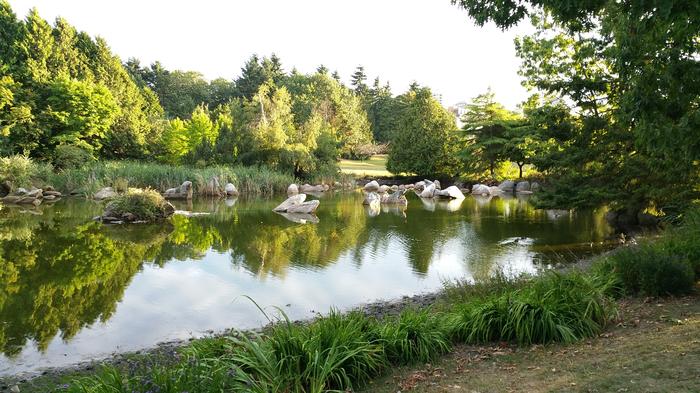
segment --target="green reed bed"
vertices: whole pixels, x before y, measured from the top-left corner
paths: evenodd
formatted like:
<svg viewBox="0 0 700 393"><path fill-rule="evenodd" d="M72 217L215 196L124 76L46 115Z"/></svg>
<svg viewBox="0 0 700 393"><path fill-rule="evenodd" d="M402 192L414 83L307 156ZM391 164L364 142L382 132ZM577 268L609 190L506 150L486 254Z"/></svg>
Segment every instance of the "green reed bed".
<svg viewBox="0 0 700 393"><path fill-rule="evenodd" d="M202 189L212 177L217 176L222 187L229 182L233 183L241 193L268 195L286 190L287 186L295 181L294 177L288 174L277 172L264 167L228 167L222 166L199 168L132 161L109 161L94 163L84 167L57 171L42 171L41 181L67 193L79 193L89 195L104 187L111 186L118 190L128 187L143 188L151 188L162 191L168 188L176 187L188 180L192 182L195 194Z"/></svg>

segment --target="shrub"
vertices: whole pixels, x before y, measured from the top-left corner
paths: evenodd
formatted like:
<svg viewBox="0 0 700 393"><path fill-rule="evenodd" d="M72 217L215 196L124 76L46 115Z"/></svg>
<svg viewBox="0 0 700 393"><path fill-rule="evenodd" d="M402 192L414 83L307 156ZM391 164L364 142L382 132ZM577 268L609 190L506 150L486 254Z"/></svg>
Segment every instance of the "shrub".
<svg viewBox="0 0 700 393"><path fill-rule="evenodd" d="M469 303L456 305L452 329L455 338L468 343L479 343L497 341L515 341L521 344L560 342L571 342L598 334L614 314L614 308L606 294L610 283L597 277L575 272L570 274L549 273L516 290L508 291L485 298L478 298Z"/></svg>
<svg viewBox="0 0 700 393"><path fill-rule="evenodd" d="M149 189L144 190L136 189L129 189L127 193L116 197L106 205L104 216L118 217L124 217L127 215L132 215L134 220L153 221L160 220L169 217L174 212L174 208L156 191Z"/></svg>
<svg viewBox="0 0 700 393"><path fill-rule="evenodd" d="M43 171L45 171L44 165L36 164L31 158L21 155L13 155L15 156L0 157L0 182L8 181L13 190L20 187L28 187L32 185L32 180Z"/></svg>
<svg viewBox="0 0 700 393"><path fill-rule="evenodd" d="M366 382L384 368L385 363L381 346L368 340L368 320L361 314L351 313L345 316L333 310L327 317L322 318L307 326L294 324L287 320L274 326L263 340L254 340L249 338L231 339L238 349L233 352L232 359L243 371L236 376L239 382L257 392L282 391L318 393L336 389L341 391Z"/></svg>
<svg viewBox="0 0 700 393"><path fill-rule="evenodd" d="M683 294L692 290L696 277L691 265L684 255L677 253L682 246L680 243L676 243L673 252L668 246L670 240L654 243L648 243L635 248L629 248L623 249L602 260L595 266L595 270L601 274L613 276L617 281L621 294L654 296Z"/></svg>
<svg viewBox="0 0 700 393"><path fill-rule="evenodd" d="M77 146L64 144L56 146L56 147L53 153L53 159L52 161L55 168L60 169L72 169L79 168L95 160L91 153Z"/></svg>
<svg viewBox="0 0 700 393"><path fill-rule="evenodd" d="M400 364L409 364L417 362L427 362L450 350L451 344L447 336L448 329L445 319L442 315L433 313L429 310L409 310L403 311L396 319L389 319L378 327L378 338L381 342L388 360L393 363Z"/></svg>

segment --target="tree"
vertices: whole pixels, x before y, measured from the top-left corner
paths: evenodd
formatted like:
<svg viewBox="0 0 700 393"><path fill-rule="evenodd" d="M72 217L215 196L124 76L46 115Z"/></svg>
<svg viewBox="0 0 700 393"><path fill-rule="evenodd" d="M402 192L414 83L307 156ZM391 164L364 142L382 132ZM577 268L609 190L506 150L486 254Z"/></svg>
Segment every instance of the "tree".
<svg viewBox="0 0 700 393"><path fill-rule="evenodd" d="M439 104L432 96L430 89L426 88L417 88L408 92L401 97L404 105L399 122L399 132L396 132L390 147L387 168L394 173L414 173L420 176L454 176L458 171L458 163L456 159L456 126L453 115Z"/></svg>
<svg viewBox="0 0 700 393"><path fill-rule="evenodd" d="M368 87L366 83L367 77L364 70L364 66L358 66L354 72L351 77L351 86L353 86L355 91L359 96L364 97L368 91Z"/></svg>
<svg viewBox="0 0 700 393"><path fill-rule="evenodd" d="M494 93L489 88L486 93L477 95L468 106L462 120L465 124L463 128L466 134L465 142L466 146L461 155L469 172L473 175L478 175L488 169L491 179L495 178L495 170L497 163L509 159L509 150L515 152L514 146L510 142L510 136L514 134L511 129L513 121L518 119L517 115L496 102Z"/></svg>
<svg viewBox="0 0 700 393"><path fill-rule="evenodd" d="M539 93L541 106L529 109L526 114L541 135L542 142L536 153L537 166L548 174L551 181L547 191L540 199L541 203L551 206L586 206L607 203L632 215L647 208L658 212L671 211L699 197L693 185L698 183L700 146L697 130L700 125L700 76L698 36L700 29L700 3L686 0L651 2L640 0L605 0L590 2L539 1L503 2L487 0L454 0L480 24L492 21L502 28L510 27L530 15L538 28L536 34L517 40L516 49L523 62L521 73L526 79L526 85Z"/></svg>

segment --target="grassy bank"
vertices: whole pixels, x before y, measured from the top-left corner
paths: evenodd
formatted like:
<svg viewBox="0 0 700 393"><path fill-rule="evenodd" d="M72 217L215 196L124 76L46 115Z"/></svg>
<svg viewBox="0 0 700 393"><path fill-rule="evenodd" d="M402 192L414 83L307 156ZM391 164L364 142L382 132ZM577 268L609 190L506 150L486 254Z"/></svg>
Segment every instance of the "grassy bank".
<svg viewBox="0 0 700 393"><path fill-rule="evenodd" d="M395 316L378 319L356 312L345 314L335 312L305 324L292 323L283 317L259 336L250 337L238 335L197 340L166 361L144 357L134 366L112 366L84 377L67 376L61 382L67 385L52 390L75 392L210 392L231 391L254 392L300 392L309 393L365 389L382 381L377 379L398 368L444 360L443 355L462 351L467 346L495 345L500 348L539 349L541 345L580 344L604 336L620 322L620 305L650 296L681 295L695 290L700 242L698 213L690 213L682 227L670 230L659 239L600 258L589 271L550 272L537 277L524 277L512 280L500 276L479 284L455 282L448 284L441 301L426 309L408 309ZM630 347L629 360L645 354L650 348ZM686 343L689 348L697 348L697 340Z"/></svg>
<svg viewBox="0 0 700 393"><path fill-rule="evenodd" d="M386 169L387 155L375 155L366 160L353 160L345 159L341 160L339 164L341 172L347 174L359 177L389 177L393 175Z"/></svg>
<svg viewBox="0 0 700 393"><path fill-rule="evenodd" d="M273 171L264 167L229 167L221 166L200 168L131 161L111 161L90 163L78 168L55 170L49 165L38 163L20 156L3 158L0 181L8 180L15 187L28 187L32 185L39 187L50 185L64 193L75 193L89 195L104 187L110 186L120 190L125 190L129 187L140 188L151 188L161 191L178 186L188 179L193 183L195 194L214 176L218 176L221 186L231 181L242 194L261 194L265 195L285 191L289 184L296 181L292 175Z"/></svg>

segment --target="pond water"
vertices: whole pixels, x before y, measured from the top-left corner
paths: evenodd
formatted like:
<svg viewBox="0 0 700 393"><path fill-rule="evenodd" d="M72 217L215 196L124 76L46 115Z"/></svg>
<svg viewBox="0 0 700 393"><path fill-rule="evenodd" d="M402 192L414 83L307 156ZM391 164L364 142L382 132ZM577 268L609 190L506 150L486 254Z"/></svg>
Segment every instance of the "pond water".
<svg viewBox="0 0 700 393"><path fill-rule="evenodd" d="M91 220L103 210L100 203L78 199L66 199L32 209L2 205L0 213L0 375L34 371L106 357L115 352L152 348L158 342L195 337L229 328L259 327L266 319L245 296L249 296L264 307L279 306L293 319L306 318L335 306L343 310L366 302L436 290L449 278L481 278L501 269L508 274L531 273L605 249L611 229L605 224L602 211L569 212L536 210L525 200L496 198L492 200L468 197L462 201L432 203L410 194L407 209L385 209L377 215L361 205L362 195L356 192L322 196L316 222L298 223L296 217L287 217L270 211L283 197L272 200L200 200L175 205L178 209L211 213L196 217L175 216L170 223L152 225L105 226Z"/></svg>

